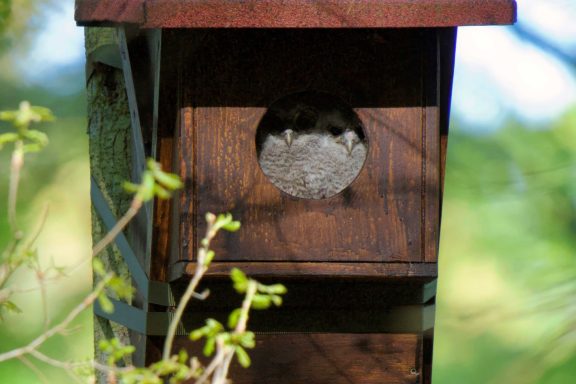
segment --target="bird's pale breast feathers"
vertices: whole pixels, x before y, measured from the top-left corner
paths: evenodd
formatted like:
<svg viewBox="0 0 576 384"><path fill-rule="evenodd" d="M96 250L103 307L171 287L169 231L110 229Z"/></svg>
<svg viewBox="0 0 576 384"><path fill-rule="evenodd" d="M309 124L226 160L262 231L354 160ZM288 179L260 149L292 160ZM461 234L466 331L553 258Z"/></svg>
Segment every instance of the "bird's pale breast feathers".
<svg viewBox="0 0 576 384"><path fill-rule="evenodd" d="M351 109L348 113L337 108L320 108L316 105L310 105L309 110L315 111L316 121L309 120L313 113L307 113L306 127L293 124L297 118L289 113L301 113L303 108L300 102L297 108L291 108L291 112L285 110L276 114L282 118L273 119L276 126L268 130L259 146L259 162L263 171L274 185L286 193L300 198L318 199L330 197L340 192L353 182L361 170L367 155L367 144L359 120ZM352 117L347 116L352 112Z"/></svg>

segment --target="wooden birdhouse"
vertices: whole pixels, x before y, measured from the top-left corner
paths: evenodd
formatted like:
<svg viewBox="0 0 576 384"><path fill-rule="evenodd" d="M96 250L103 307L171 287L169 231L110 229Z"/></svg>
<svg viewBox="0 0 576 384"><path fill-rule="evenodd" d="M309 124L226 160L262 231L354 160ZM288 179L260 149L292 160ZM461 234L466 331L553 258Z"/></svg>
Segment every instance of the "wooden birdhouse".
<svg viewBox="0 0 576 384"><path fill-rule="evenodd" d="M87 28L88 85L95 237L113 224L127 202L115 186L123 176L137 177L149 155L183 178L185 186L176 200L149 205L117 244L122 256L108 255L112 267L129 272L139 293L132 305L118 302L113 316L98 311L97 333L128 329L139 345L138 363L155 360L174 304L195 267L196 251L205 232L205 212L229 212L244 225L240 232L221 235L213 245L217 255L206 282L213 294L206 303L195 303L181 330L183 335L208 316L223 317L231 307L227 280L222 279L235 265L256 278L282 281L290 289L282 309L254 315L252 328L258 333L252 369L233 371L236 383L430 383L439 228L457 26L514 23L516 6L513 0L254 1L118 0L76 0L76 19L79 25L104 28ZM184 336L176 346L193 348ZM112 327L104 318L121 325Z"/></svg>

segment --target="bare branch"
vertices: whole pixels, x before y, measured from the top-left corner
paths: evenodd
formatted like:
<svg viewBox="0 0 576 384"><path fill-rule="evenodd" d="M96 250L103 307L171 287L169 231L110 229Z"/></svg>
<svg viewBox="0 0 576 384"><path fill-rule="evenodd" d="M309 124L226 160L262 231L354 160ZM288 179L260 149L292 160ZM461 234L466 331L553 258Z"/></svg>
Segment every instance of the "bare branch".
<svg viewBox="0 0 576 384"><path fill-rule="evenodd" d="M136 197L132 201L131 205L127 212L122 216L114 226L94 247L92 251L92 257L97 255L116 238L116 237L126 226L130 221L138 212L142 205L142 200Z"/></svg>
<svg viewBox="0 0 576 384"><path fill-rule="evenodd" d="M69 313L63 321L39 336L27 345L4 353L0 355L0 362L8 360L29 354L53 336L64 331L69 324L82 312L90 306L94 302L113 276L113 274L109 272L97 285L93 292L89 294L86 298Z"/></svg>
<svg viewBox="0 0 576 384"><path fill-rule="evenodd" d="M24 356L19 356L18 359L31 370L32 370L41 382L45 384L49 384L50 382L41 370Z"/></svg>

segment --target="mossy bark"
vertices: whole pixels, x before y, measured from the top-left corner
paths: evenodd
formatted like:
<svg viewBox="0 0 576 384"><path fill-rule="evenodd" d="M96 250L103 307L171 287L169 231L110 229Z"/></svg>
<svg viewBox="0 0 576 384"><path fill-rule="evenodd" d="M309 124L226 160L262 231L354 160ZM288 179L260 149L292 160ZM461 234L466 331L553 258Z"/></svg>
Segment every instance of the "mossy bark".
<svg viewBox="0 0 576 384"><path fill-rule="evenodd" d="M114 66L116 60L114 56L117 49L117 41L114 28L86 28L87 77L88 127L91 176L103 194L111 210L118 219L129 207L131 196L124 192L122 188L123 181L131 179L131 135L130 114L122 70ZM95 360L105 364L105 357L98 349L99 340L115 337L125 344L130 343L128 328L96 316L94 322ZM107 269L115 272L126 279L130 279L129 271L120 253L115 246L110 246L99 255ZM108 231L94 209L92 209L92 233L94 244ZM97 373L98 382L106 382L106 377L101 373Z"/></svg>

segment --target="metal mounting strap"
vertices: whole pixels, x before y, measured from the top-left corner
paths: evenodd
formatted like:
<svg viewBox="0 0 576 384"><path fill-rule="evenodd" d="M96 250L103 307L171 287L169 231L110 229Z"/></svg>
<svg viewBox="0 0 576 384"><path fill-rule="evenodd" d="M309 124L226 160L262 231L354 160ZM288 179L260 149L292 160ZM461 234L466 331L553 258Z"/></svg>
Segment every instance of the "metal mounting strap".
<svg viewBox="0 0 576 384"><path fill-rule="evenodd" d="M171 289L170 284L164 282L150 281L141 263L136 256L123 233L119 233L115 240L115 243L128 267L129 270L138 290L146 301L150 303L166 306L175 306L175 301L174 296ZM110 209L101 191L93 178L91 178L91 195L92 203L95 209L108 231L118 222Z"/></svg>
<svg viewBox="0 0 576 384"><path fill-rule="evenodd" d="M402 305L379 311L358 309L344 311L340 309L322 311L300 308L277 309L264 313L252 313L250 329L255 332L266 333L414 333L421 333L434 328L435 304L424 305ZM134 331L151 336L162 336L166 335L170 322L174 319L174 312L148 312L125 303L114 299L110 299L114 305L114 313L105 313L96 301L94 305L94 310L97 315L120 324ZM224 322L228 314L225 309L219 310L199 310L191 312L187 312L177 329L177 335L185 335L193 329L202 325L207 318L214 318ZM300 321L294 323L295 313Z"/></svg>
<svg viewBox="0 0 576 384"><path fill-rule="evenodd" d="M113 321L122 325L133 331L146 335L153 336L162 336L166 335L170 323L173 318L173 312L148 312L115 299L109 298L115 307L113 313L108 313L103 310L97 301L94 302L94 313L99 316L109 320ZM177 329L176 335L185 335L188 334L181 323Z"/></svg>

